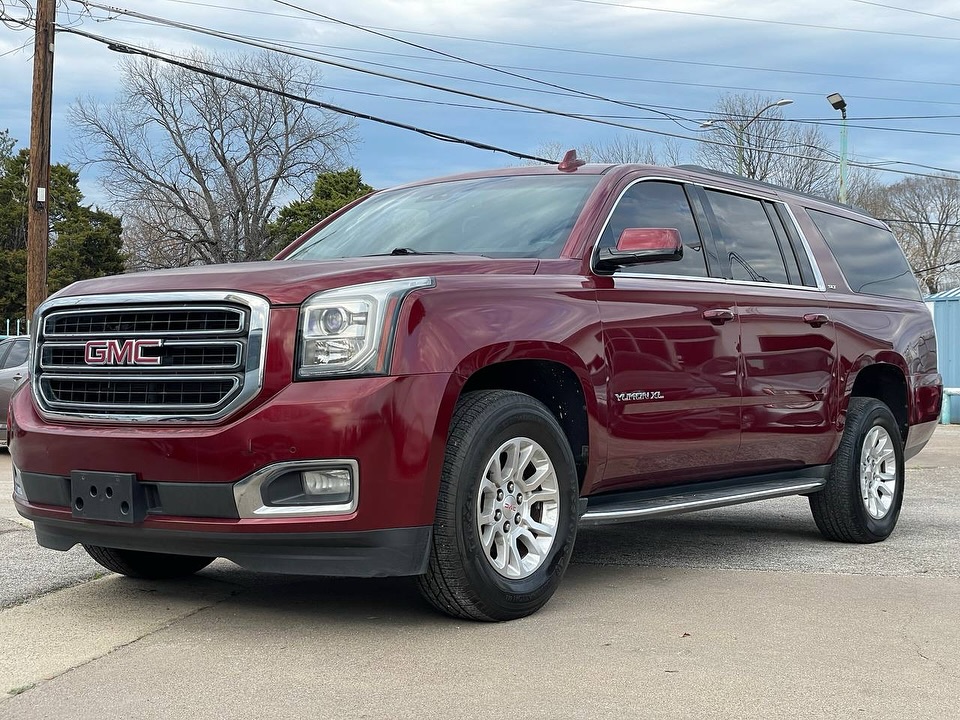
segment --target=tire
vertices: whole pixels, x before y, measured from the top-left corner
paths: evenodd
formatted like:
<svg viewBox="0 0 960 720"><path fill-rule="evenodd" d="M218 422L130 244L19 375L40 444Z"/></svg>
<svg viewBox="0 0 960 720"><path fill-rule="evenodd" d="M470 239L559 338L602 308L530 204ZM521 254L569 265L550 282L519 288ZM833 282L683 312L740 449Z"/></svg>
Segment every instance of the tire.
<svg viewBox="0 0 960 720"><path fill-rule="evenodd" d="M417 579L421 593L434 607L451 616L480 621L505 621L530 615L545 605L558 587L571 555L579 522L577 477L571 448L555 417L541 402L521 393L499 390L469 392L459 400L452 419L443 466L427 572Z"/></svg>
<svg viewBox="0 0 960 720"><path fill-rule="evenodd" d="M178 578L191 575L208 566L216 558L146 552L87 545L82 545L87 553L98 563L110 571L132 578L160 580Z"/></svg>
<svg viewBox="0 0 960 720"><path fill-rule="evenodd" d="M902 440L896 421L888 407L874 398L856 397L850 399L844 432L824 489L809 496L810 509L821 533L830 540L857 543L874 543L886 539L895 528L901 508L904 489L904 458Z"/></svg>

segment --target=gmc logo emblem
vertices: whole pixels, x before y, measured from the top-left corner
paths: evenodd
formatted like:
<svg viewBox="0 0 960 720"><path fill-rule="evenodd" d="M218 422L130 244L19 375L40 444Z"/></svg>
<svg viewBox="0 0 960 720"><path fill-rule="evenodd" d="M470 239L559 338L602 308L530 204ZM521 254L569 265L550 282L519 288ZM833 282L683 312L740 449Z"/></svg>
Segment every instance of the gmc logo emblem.
<svg viewBox="0 0 960 720"><path fill-rule="evenodd" d="M87 341L84 346L85 350L84 360L87 365L160 365L162 359L158 356L145 356L144 351L148 348L160 348L163 344L163 339L150 339L128 340L105 339Z"/></svg>

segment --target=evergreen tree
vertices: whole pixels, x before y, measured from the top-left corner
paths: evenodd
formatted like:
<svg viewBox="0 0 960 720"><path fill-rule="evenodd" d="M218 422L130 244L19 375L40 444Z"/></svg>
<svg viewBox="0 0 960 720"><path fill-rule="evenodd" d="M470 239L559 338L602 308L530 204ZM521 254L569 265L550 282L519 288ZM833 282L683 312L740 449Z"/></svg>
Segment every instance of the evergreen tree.
<svg viewBox="0 0 960 720"><path fill-rule="evenodd" d="M323 173L316 178L311 195L306 199L293 202L280 210L276 221L270 225L269 230L271 237L271 256L292 242L316 224L349 203L373 191L372 187L363 182L360 171L354 167L343 171Z"/></svg>
<svg viewBox="0 0 960 720"><path fill-rule="evenodd" d="M51 242L48 254L48 281L50 292L56 291L77 280L123 272L123 262L120 219L108 213L82 204L83 196L79 188L79 174L63 163L51 166L49 215ZM27 184L29 161L29 149L22 149L14 154L7 130L0 133L0 320L24 318L26 299L26 266Z"/></svg>

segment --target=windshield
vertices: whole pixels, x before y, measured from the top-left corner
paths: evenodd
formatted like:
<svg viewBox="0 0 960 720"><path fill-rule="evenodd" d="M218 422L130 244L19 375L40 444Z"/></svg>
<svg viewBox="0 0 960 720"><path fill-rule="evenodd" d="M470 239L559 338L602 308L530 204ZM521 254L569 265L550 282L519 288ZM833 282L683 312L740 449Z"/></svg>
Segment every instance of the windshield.
<svg viewBox="0 0 960 720"><path fill-rule="evenodd" d="M504 257L558 257L588 196L599 180L597 175L533 175L479 178L444 182L376 193L333 221L285 259L329 259L391 254L452 253Z"/></svg>

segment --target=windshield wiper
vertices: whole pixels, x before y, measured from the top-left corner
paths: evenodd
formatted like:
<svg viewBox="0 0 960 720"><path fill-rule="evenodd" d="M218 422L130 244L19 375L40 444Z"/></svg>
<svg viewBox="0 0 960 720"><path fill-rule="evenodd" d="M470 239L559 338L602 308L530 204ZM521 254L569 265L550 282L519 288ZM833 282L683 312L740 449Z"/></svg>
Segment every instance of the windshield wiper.
<svg viewBox="0 0 960 720"><path fill-rule="evenodd" d="M411 255L426 255L449 254L459 254L452 251L422 251L408 247L394 247L388 254L392 256Z"/></svg>
<svg viewBox="0 0 960 720"><path fill-rule="evenodd" d="M378 253L374 253L362 256L363 257L401 256L426 255L465 255L474 256L481 255L478 253L464 253L452 251L423 251L408 247L396 247L388 252Z"/></svg>

